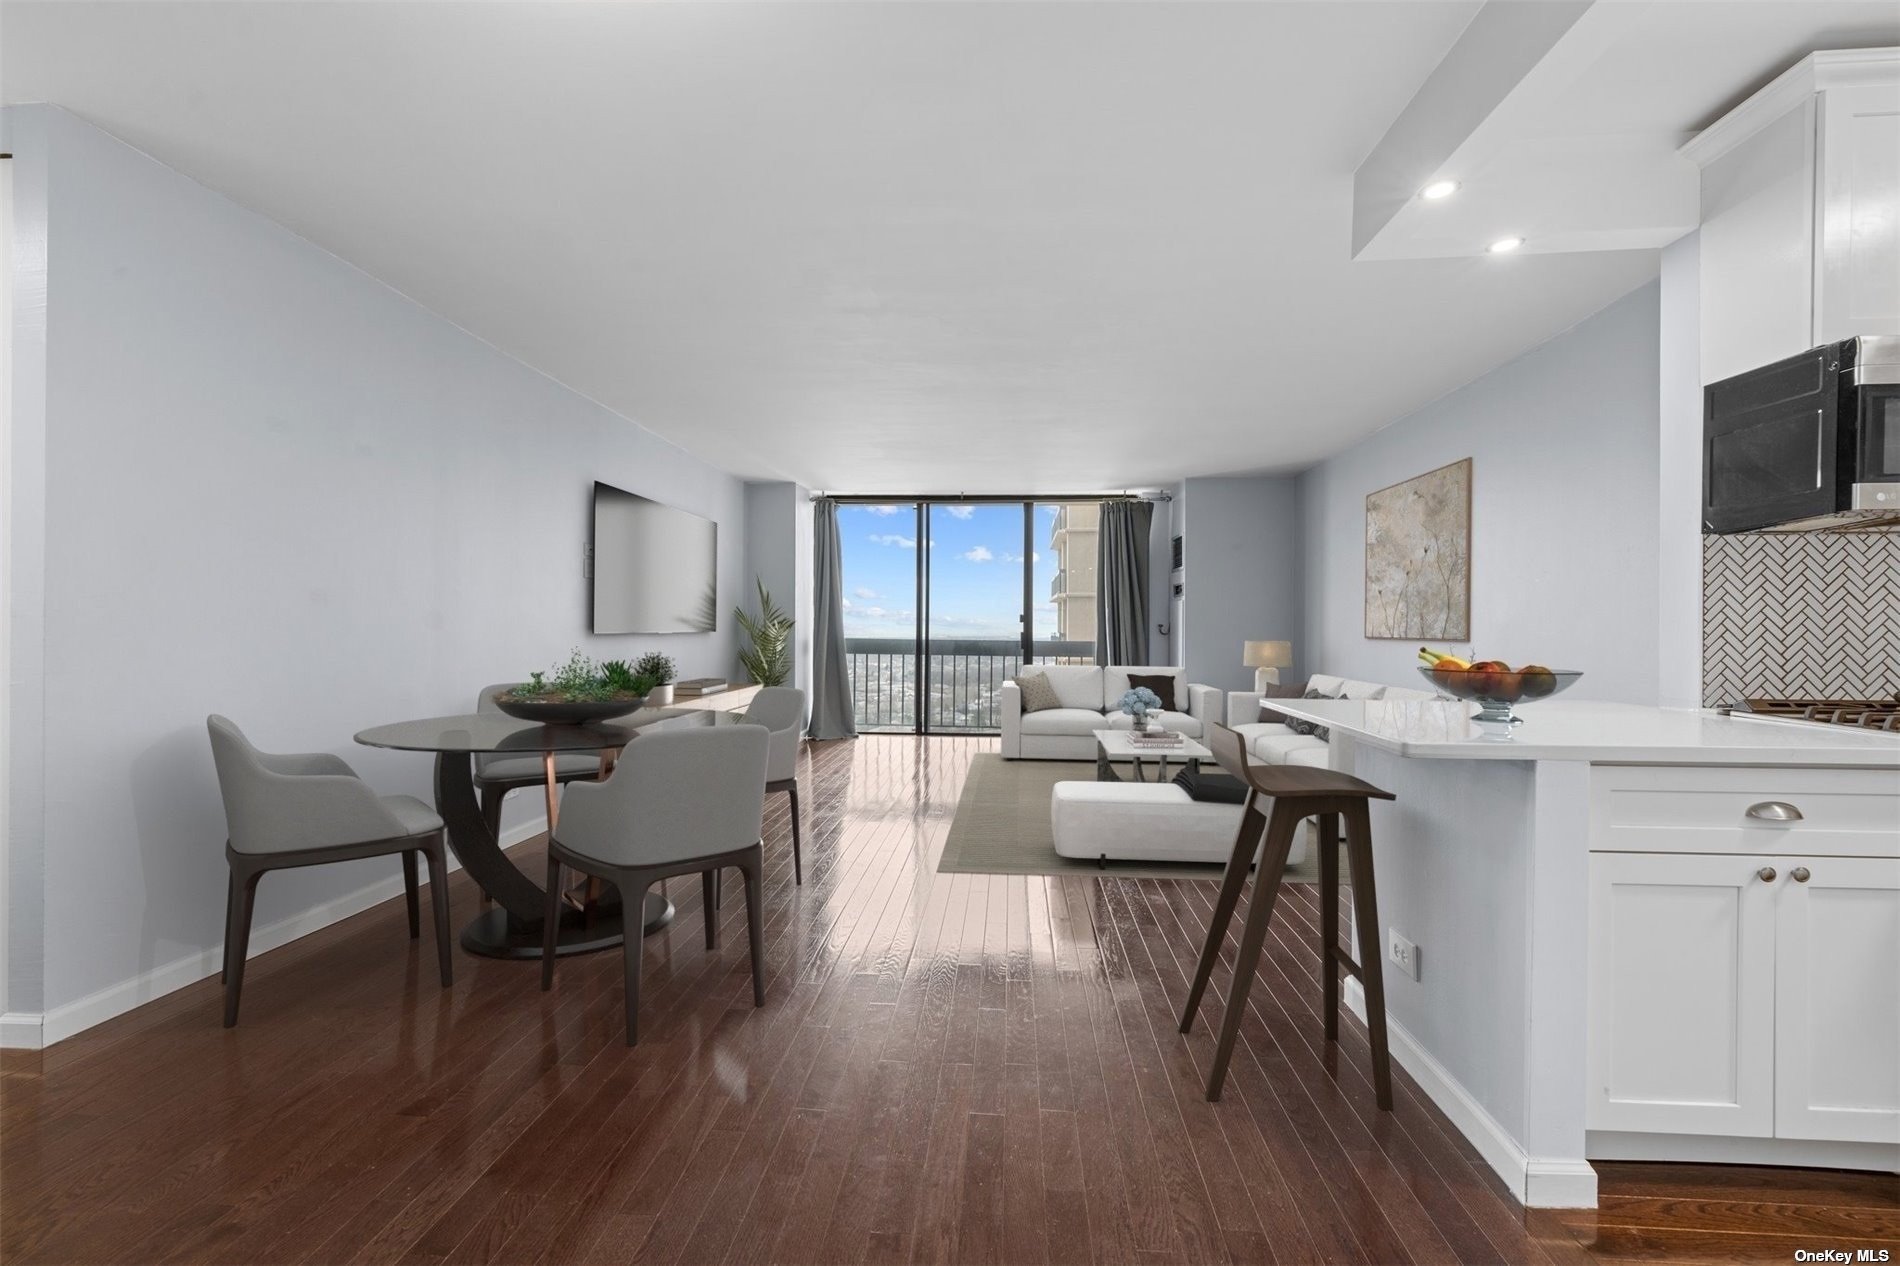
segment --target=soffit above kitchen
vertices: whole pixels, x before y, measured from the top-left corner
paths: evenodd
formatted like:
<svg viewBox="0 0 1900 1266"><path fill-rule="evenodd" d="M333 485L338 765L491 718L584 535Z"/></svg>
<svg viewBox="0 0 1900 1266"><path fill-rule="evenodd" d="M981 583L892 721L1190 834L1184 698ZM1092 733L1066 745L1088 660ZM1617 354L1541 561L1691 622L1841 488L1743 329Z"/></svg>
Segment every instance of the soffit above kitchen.
<svg viewBox="0 0 1900 1266"><path fill-rule="evenodd" d="M1555 0L1547 5L1490 0L1355 172L1354 251L1359 260L1413 260L1477 255L1501 239L1522 238L1515 252L1523 255L1660 248L1698 226L1699 167L1678 151L1694 136L1815 49L1878 48L1900 43L1900 6L1881 0L1814 0L1808 3L1713 4L1696 0ZM1440 181L1458 184L1449 197L1422 198L1419 191Z"/></svg>

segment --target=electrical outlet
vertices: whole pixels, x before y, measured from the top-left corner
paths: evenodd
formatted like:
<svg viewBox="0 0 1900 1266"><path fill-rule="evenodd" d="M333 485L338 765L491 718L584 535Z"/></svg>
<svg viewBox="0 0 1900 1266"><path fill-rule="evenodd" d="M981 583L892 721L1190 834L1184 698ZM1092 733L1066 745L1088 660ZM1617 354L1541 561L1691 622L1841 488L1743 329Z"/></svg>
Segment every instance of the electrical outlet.
<svg viewBox="0 0 1900 1266"><path fill-rule="evenodd" d="M1388 956L1392 963L1415 981L1421 979L1420 952L1417 946L1395 929L1389 929Z"/></svg>

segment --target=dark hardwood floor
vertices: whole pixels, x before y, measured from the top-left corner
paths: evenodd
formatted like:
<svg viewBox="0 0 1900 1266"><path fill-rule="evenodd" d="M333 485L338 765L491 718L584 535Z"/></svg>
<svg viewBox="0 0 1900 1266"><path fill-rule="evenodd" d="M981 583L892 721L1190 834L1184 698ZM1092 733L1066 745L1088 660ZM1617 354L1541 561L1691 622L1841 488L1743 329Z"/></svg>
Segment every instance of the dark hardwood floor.
<svg viewBox="0 0 1900 1266"><path fill-rule="evenodd" d="M0 1257L7 1262L1377 1262L1792 1261L1796 1248L1888 1247L1900 1263L1900 1179L1888 1176L1665 1165L1604 1165L1602 1207L1593 1213L1525 1213L1400 1069L1394 1113L1374 1110L1363 1028L1348 1016L1336 1051L1321 1041L1314 890L1295 885L1284 898L1221 1104L1200 1097L1225 989L1220 973L1192 1038L1174 1026L1214 893L1211 882L937 875L931 870L970 758L991 740L874 737L813 747L807 786L806 885L793 887L785 797L768 800L767 1006L750 1006L742 900L725 903L720 952L704 952L697 883L671 884L680 918L649 943L642 1046L623 1047L618 954L563 960L553 994L538 993L538 966L458 956L453 991L437 988L428 941L410 942L397 900L253 961L240 1028L221 1029L217 980L203 981L42 1053L10 1053L0 1076ZM458 923L476 910L469 881L457 874L451 890Z"/></svg>

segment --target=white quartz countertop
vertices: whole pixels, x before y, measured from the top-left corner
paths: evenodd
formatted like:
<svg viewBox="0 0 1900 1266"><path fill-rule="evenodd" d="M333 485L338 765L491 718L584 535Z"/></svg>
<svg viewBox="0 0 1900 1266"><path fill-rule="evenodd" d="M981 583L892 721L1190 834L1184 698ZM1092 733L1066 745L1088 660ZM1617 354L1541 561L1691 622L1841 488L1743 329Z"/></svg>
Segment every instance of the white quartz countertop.
<svg viewBox="0 0 1900 1266"><path fill-rule="evenodd" d="M1273 699L1273 709L1320 724L1359 743L1410 757L1446 759L1527 760L1575 760L1608 763L1859 766L1900 770L1900 735L1818 724L1729 717L1710 711L1557 699L1520 706L1521 723L1506 738L1486 733L1469 719L1476 705L1452 701Z"/></svg>

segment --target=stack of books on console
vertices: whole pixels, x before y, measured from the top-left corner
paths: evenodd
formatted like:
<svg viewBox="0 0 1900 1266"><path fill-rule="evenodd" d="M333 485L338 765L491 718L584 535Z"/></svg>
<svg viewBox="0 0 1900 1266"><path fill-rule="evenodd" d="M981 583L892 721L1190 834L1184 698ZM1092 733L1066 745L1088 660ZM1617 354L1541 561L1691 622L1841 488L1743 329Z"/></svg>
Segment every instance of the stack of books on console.
<svg viewBox="0 0 1900 1266"><path fill-rule="evenodd" d="M675 697L695 697L720 693L728 688L728 683L725 679L708 677L683 680L675 685Z"/></svg>

